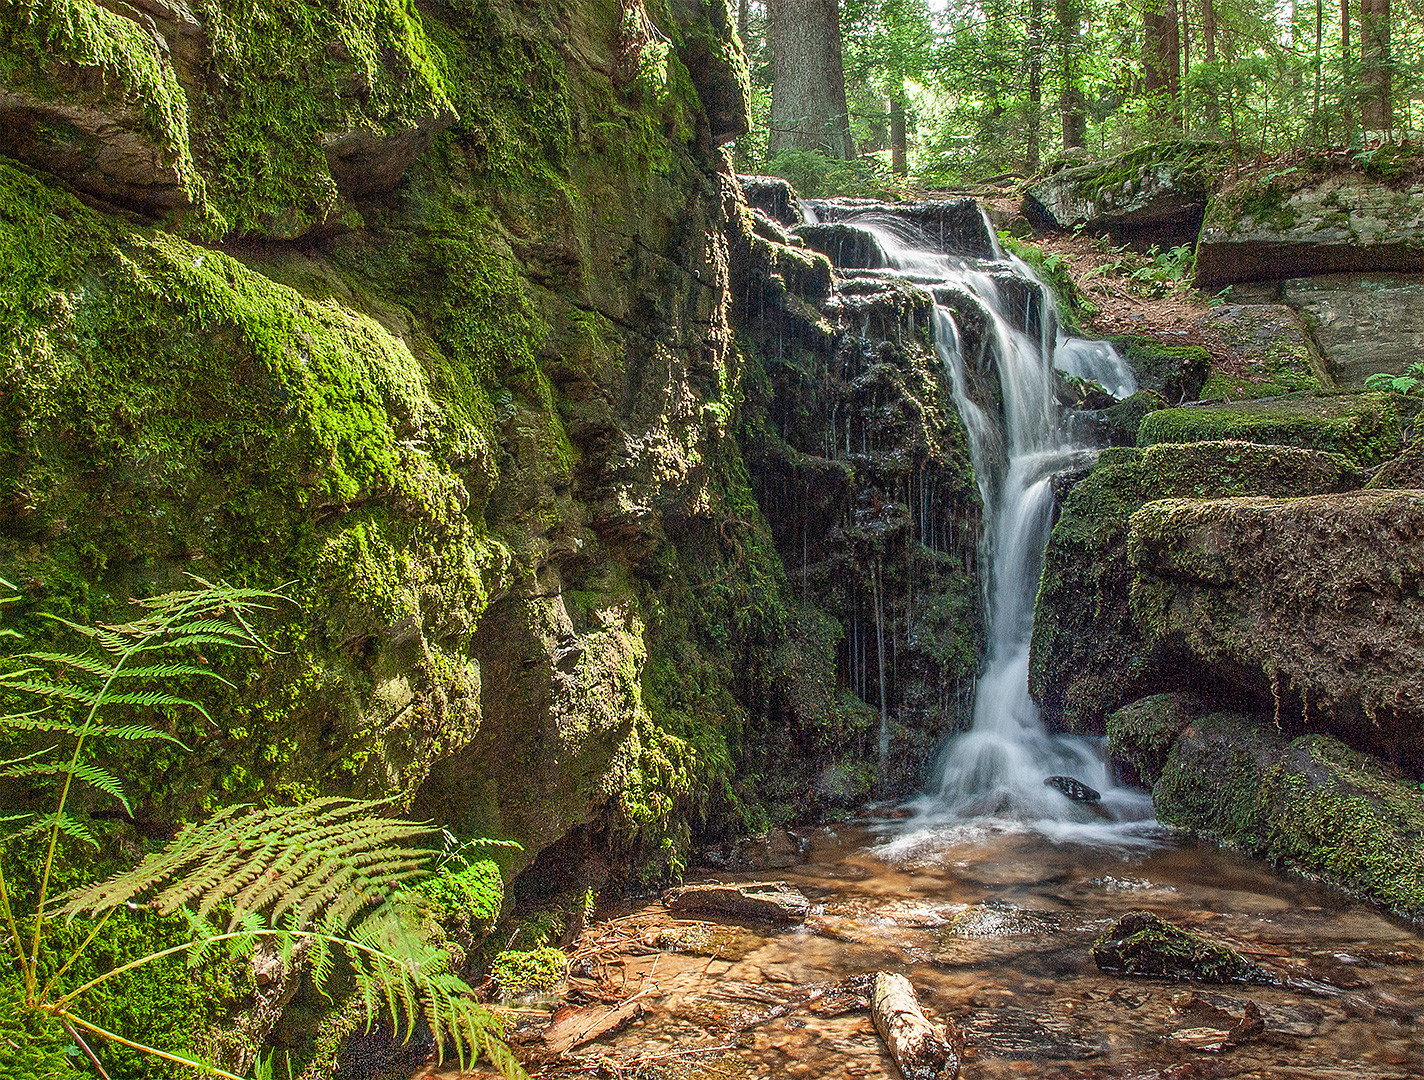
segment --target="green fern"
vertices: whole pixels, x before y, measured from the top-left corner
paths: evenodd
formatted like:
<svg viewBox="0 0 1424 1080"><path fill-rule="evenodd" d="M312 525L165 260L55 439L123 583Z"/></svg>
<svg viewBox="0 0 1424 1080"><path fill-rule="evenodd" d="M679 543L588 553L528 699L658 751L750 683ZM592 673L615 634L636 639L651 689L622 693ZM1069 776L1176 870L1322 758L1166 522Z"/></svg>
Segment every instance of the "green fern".
<svg viewBox="0 0 1424 1080"><path fill-rule="evenodd" d="M168 689L172 680L191 677L228 681L207 665L173 657L176 650L267 648L252 624L257 614L270 610L280 594L197 581L199 587L139 602L140 617L126 624L91 627L55 620L90 641L90 653L30 652L16 658L22 665L0 673L0 694L38 697L41 707L0 717L0 728L53 743L0 763L0 776L20 781L50 776L62 780L56 808L47 815L7 814L0 824L25 826L12 834L49 833L33 911L18 913L0 862L0 916L19 970L24 1014L58 1025L97 1064L85 1033L225 1080L242 1080L235 1073L110 1032L81 1014L86 993L137 968L179 954L195 961L217 946L238 958L263 943L275 944L289 962L303 949L315 984L323 988L340 961L353 976L369 1023L384 1015L408 1037L418 1019L429 1025L441 1057L451 1045L462 1067L482 1054L511 1080L526 1076L501 1039L502 1023L448 967L448 957L417 932L421 912L403 887L426 875L431 849L415 844L435 831L431 826L385 817L383 802L325 799L295 807L234 806L189 827L134 869L51 900L48 887L62 836L98 847L94 833L67 808L76 781L129 807L120 779L82 754L95 739L179 741L147 725L101 722L100 709L159 705L192 708L207 717L201 706ZM187 918L189 941L127 962L70 989L63 984L65 975L114 914L139 903ZM46 925L55 918L92 917L94 925L77 950L51 970L42 968ZM82 707L83 719L53 708L60 703ZM75 743L63 758L57 755L65 739Z"/></svg>

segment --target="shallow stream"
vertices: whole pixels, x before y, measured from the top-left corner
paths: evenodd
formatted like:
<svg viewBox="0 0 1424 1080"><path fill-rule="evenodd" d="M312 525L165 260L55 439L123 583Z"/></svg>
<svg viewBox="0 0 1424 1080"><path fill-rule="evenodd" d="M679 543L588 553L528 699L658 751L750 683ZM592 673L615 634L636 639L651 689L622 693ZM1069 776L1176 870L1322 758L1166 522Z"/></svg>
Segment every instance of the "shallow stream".
<svg viewBox="0 0 1424 1080"><path fill-rule="evenodd" d="M720 881L784 878L813 900L806 925L781 932L751 926L714 929L670 920L660 904L632 913L618 923L623 949L588 952L574 982L601 980L640 998L648 1011L620 1034L576 1050L571 1065L586 1073L599 1059L606 1074L648 1076L897 1077L863 1008L832 1016L831 997L805 1000L814 987L875 970L898 970L910 978L933 1019L953 1018L967 1036L963 1076L977 1080L1030 1077L1177 1080L1240 1076L1273 1080L1355 1077L1377 1080L1424 1076L1424 942L1417 930L1338 893L1229 853L1160 832L1099 844L1064 841L991 823L922 828L903 822L873 822L812 832L805 864L771 874L727 874ZM1143 907L1246 953L1289 982L1293 988L1203 984L1100 973L1090 955L1091 944L1120 914ZM1208 1050L1243 1015L1247 1000L1256 1003L1266 1024L1264 1036L1226 1049Z"/></svg>

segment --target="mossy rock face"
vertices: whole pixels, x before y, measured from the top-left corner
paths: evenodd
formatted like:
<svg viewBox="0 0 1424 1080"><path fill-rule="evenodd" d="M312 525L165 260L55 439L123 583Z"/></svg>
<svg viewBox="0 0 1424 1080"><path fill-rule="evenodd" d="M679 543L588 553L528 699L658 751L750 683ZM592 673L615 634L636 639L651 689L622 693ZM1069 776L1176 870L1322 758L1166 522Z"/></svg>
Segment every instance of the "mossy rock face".
<svg viewBox="0 0 1424 1080"><path fill-rule="evenodd" d="M1211 353L1201 346L1170 345L1153 338L1137 335L1128 335L1109 339L1135 372L1141 389L1158 393L1171 405L1199 399L1211 368Z"/></svg>
<svg viewBox="0 0 1424 1080"><path fill-rule="evenodd" d="M1402 446L1398 413L1387 394L1362 394L1325 397L1297 396L1235 403L1160 410L1145 417L1137 435L1140 446L1162 443L1188 443L1229 439L1339 453L1365 469L1397 456Z"/></svg>
<svg viewBox="0 0 1424 1080"><path fill-rule="evenodd" d="M1064 229L1081 226L1123 242L1176 244L1192 242L1228 154L1220 144L1178 140L1140 147L1105 162L1061 167L1028 187L1022 211L1035 226Z"/></svg>
<svg viewBox="0 0 1424 1080"><path fill-rule="evenodd" d="M1338 273L1380 272L1424 269L1424 162L1416 152L1400 159L1394 169L1343 170L1310 158L1285 168L1244 175L1215 195L1203 220L1197 248L1196 281L1199 288L1214 290L1234 282L1279 279L1287 267L1291 277Z"/></svg>
<svg viewBox="0 0 1424 1080"><path fill-rule="evenodd" d="M1416 438L1404 450L1399 456L1385 463L1365 485L1367 489L1424 489L1424 441Z"/></svg>
<svg viewBox="0 0 1424 1080"><path fill-rule="evenodd" d="M1146 976L1216 983L1248 983L1269 985L1280 981L1265 969L1234 950L1177 926L1150 911L1136 910L1123 915L1092 947L1094 961L1101 970L1135 976Z"/></svg>
<svg viewBox="0 0 1424 1080"><path fill-rule="evenodd" d="M1115 447L1134 446L1142 419L1150 413L1167 407L1167 401L1161 393L1151 390L1140 390L1102 411L1105 431L1109 445Z"/></svg>
<svg viewBox="0 0 1424 1080"><path fill-rule="evenodd" d="M1150 787L1159 777L1168 753L1176 738L1203 709L1202 700L1189 693L1175 692L1148 696L1115 711L1108 716L1105 724L1109 753L1116 762L1127 766L1141 785Z"/></svg>
<svg viewBox="0 0 1424 1080"><path fill-rule="evenodd" d="M1106 713L1153 692L1176 689L1177 673L1163 665L1137 622L1131 603L1136 574L1128 559L1127 541L1131 516L1145 504L1162 498L1203 498L1250 493L1293 495L1352 490L1364 483L1364 475L1341 456L1287 447L1227 441L1104 450L1093 472L1071 490L1049 540L1037 601L1030 667L1030 689L1051 724L1073 731L1101 732Z"/></svg>
<svg viewBox="0 0 1424 1080"><path fill-rule="evenodd" d="M1197 396L1204 399L1234 401L1278 396L1294 392L1317 392L1334 384L1327 371L1327 362L1317 354L1310 341L1300 314L1284 304L1219 304L1196 322L1201 331L1222 339L1230 346L1229 360L1215 367Z"/></svg>
<svg viewBox="0 0 1424 1080"><path fill-rule="evenodd" d="M1424 790L1405 774L1324 734L1307 734L1289 740L1270 725L1238 714L1217 713L1194 720L1173 746L1153 793L1159 819L1327 881L1419 922L1424 919Z"/></svg>
<svg viewBox="0 0 1424 1080"><path fill-rule="evenodd" d="M1148 648L1182 667L1212 671L1245 694L1270 703L1281 718L1374 750L1416 770L1424 766L1424 528L1424 492L1383 490L1291 499L1255 497L1197 501L1169 500L1149 504L1132 515L1127 538L1133 621Z"/></svg>

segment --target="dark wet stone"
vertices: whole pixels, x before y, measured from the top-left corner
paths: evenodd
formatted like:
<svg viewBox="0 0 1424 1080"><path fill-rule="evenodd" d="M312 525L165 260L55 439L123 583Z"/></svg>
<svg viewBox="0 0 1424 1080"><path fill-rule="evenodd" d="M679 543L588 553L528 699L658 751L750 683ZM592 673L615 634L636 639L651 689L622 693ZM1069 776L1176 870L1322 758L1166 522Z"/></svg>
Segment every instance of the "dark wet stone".
<svg viewBox="0 0 1424 1080"><path fill-rule="evenodd" d="M1067 776L1049 776L1043 781L1045 785L1056 789L1073 801L1086 802L1095 802L1101 800L1101 794L1075 778Z"/></svg>

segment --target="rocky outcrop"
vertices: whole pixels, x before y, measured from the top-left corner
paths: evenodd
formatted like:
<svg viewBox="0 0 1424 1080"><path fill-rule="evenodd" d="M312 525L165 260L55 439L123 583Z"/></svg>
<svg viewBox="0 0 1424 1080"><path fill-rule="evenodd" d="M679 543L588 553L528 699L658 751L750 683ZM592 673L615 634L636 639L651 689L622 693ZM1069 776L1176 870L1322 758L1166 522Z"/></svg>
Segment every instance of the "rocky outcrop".
<svg viewBox="0 0 1424 1080"><path fill-rule="evenodd" d="M1269 718L1255 719L1240 714L1216 712L1194 719L1172 746L1153 791L1157 814L1162 821L1233 845L1252 854L1346 888L1416 922L1424 921L1424 798L1415 780L1327 735L1309 734L1290 739L1278 732Z"/></svg>
<svg viewBox="0 0 1424 1080"><path fill-rule="evenodd" d="M1201 223L1209 198L1228 155L1219 144L1179 141L1145 146L1106 162L1076 165L1068 161L1028 187L1021 211L1035 227L1068 230L1081 226L1092 232L1107 235L1120 243L1173 245L1192 242Z"/></svg>
<svg viewBox="0 0 1424 1080"><path fill-rule="evenodd" d="M1424 771L1424 505L1424 494L1413 491L1360 492L1292 499L1171 500L1149 504L1132 515L1127 540L1133 618L1148 650L1174 660L1180 669L1200 664L1258 701L1271 702L1282 723L1335 734L1351 744L1387 756L1416 771Z"/></svg>
<svg viewBox="0 0 1424 1080"><path fill-rule="evenodd" d="M1129 555L1128 536L1136 512L1156 499L1258 494L1276 497L1350 491L1364 484L1364 474L1342 456L1315 451L1234 441L1221 441L1104 450L1093 472L1070 491L1049 540L1036 609L1030 668L1030 688L1050 724L1069 730L1100 733L1108 713L1145 695L1200 685L1211 691L1230 693L1231 683L1196 658L1180 654L1169 656L1159 648L1166 639L1149 637L1134 604L1139 572Z"/></svg>
<svg viewBox="0 0 1424 1080"><path fill-rule="evenodd" d="M1280 283L1281 297L1302 315L1333 377L1343 386L1361 387L1372 373L1399 374L1424 355L1424 275L1347 274L1291 279Z"/></svg>
<svg viewBox="0 0 1424 1080"><path fill-rule="evenodd" d="M1413 168L1395 176L1352 170L1315 171L1309 162L1244 177L1222 189L1213 200L1203 222L1197 248L1196 283L1203 290L1215 290L1232 283L1343 273L1362 273L1424 270L1424 181Z"/></svg>
<svg viewBox="0 0 1424 1080"><path fill-rule="evenodd" d="M897 234L906 236L929 250L981 259L993 259L999 256L996 236L979 203L975 199L897 203L892 208L869 199L841 198L814 201L810 204L821 226L857 221L888 226ZM856 266L855 262L837 265Z"/></svg>
<svg viewBox="0 0 1424 1080"><path fill-rule="evenodd" d="M1204 399L1229 402L1247 399L1274 397L1295 392L1318 392L1335 384L1329 359L1321 355L1300 313L1284 303L1232 303L1216 305L1196 321L1196 328L1204 337L1224 342L1227 348L1197 396Z"/></svg>

